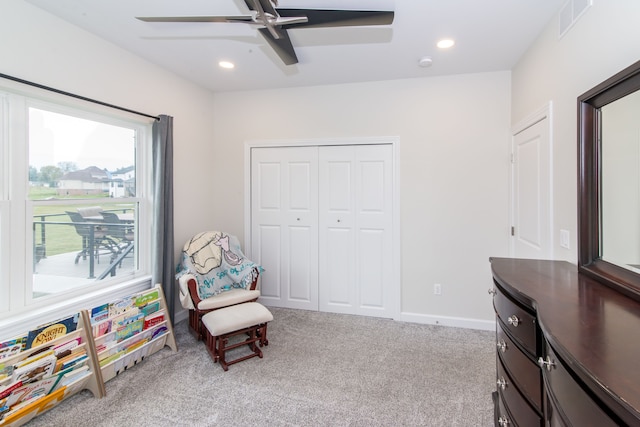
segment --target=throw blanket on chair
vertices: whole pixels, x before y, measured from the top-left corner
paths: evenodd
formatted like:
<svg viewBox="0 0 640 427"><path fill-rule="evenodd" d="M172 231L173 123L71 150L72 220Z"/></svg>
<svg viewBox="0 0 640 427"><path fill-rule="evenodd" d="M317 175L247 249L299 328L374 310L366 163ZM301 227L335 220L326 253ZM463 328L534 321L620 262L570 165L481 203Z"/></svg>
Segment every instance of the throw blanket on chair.
<svg viewBox="0 0 640 427"><path fill-rule="evenodd" d="M177 269L176 279L187 273L193 274L198 282L198 293L201 300L234 288L246 288L250 286L254 278L254 267L261 273L262 268L245 257L240 248L240 243L236 237L219 231L210 231L197 234L183 246L182 259Z"/></svg>

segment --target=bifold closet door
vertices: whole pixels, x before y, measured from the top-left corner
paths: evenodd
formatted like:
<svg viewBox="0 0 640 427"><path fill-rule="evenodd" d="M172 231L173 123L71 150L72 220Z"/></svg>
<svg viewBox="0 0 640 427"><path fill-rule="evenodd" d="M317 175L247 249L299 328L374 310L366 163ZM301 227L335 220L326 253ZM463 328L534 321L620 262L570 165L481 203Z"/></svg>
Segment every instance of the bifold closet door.
<svg viewBox="0 0 640 427"><path fill-rule="evenodd" d="M392 145L353 145L353 146L319 147L319 310L325 311L382 317L392 317L390 303L393 299L390 293L392 275Z"/></svg>
<svg viewBox="0 0 640 427"><path fill-rule="evenodd" d="M318 311L318 147L280 147L276 148L251 148L251 238L252 258L266 269L260 280L261 298L265 305L313 310Z"/></svg>

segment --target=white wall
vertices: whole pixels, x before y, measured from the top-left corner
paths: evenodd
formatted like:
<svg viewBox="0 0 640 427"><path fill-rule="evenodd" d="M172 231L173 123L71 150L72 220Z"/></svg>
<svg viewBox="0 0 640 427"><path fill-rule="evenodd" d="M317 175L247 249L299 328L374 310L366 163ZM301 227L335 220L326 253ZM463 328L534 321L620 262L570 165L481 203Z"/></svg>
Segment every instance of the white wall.
<svg viewBox="0 0 640 427"><path fill-rule="evenodd" d="M552 100L553 104L553 116L554 232L554 252L557 258L577 263L577 97L619 71L639 60L640 32L640 2L636 0L594 0L593 5L562 39L558 39L558 19L553 20L512 71L512 125ZM559 246L559 229L568 229L571 234L570 251Z"/></svg>
<svg viewBox="0 0 640 427"><path fill-rule="evenodd" d="M211 135L212 97L211 93L184 80L125 51L20 0L1 0L0 5L0 72L98 100L154 115L167 114L174 117L174 148L175 228L177 250L194 231L209 227L209 217L212 207L209 201L209 191L203 195L202 185L211 185L207 174L214 152ZM0 86L7 82L0 78Z"/></svg>
<svg viewBox="0 0 640 427"><path fill-rule="evenodd" d="M299 140L331 138L398 136L400 140L402 295L401 309L405 320L462 325L461 319L492 320L492 305L487 289L492 286L488 257L505 256L508 250L507 215L510 72L493 73L330 86L215 94L214 139L216 143L215 166L211 171L217 202L225 205L215 216L219 227L237 234L243 241L243 150L245 140ZM442 283L442 296L433 296L434 283Z"/></svg>
<svg viewBox="0 0 640 427"><path fill-rule="evenodd" d="M174 115L175 156L176 250L189 237L200 230L215 228L227 230L243 239L244 190L244 141L260 139L299 139L398 136L400 141L402 280L401 309L405 320L467 325L478 319L481 326L491 327L492 309L487 290L492 285L488 256L507 256L508 247L508 149L510 118L510 72L503 72L284 90L213 94L19 0L0 1L0 39L12 41L0 43L0 72L144 112ZM442 283L442 296L433 296L433 283Z"/></svg>

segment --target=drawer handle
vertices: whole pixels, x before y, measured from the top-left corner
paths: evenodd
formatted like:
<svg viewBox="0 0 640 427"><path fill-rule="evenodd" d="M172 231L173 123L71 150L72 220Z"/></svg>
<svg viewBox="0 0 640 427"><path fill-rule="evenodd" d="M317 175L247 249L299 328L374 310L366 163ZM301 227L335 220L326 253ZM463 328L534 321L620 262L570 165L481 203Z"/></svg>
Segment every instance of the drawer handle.
<svg viewBox="0 0 640 427"><path fill-rule="evenodd" d="M497 344L497 348L504 353L506 352L507 348L507 344L504 340L500 340Z"/></svg>
<svg viewBox="0 0 640 427"><path fill-rule="evenodd" d="M500 416L498 420L498 423L500 427L505 427L510 425L510 423L509 419L505 416Z"/></svg>
<svg viewBox="0 0 640 427"><path fill-rule="evenodd" d="M497 380L497 387L501 389L501 390L505 390L507 386L507 383L503 376L501 378Z"/></svg>
<svg viewBox="0 0 640 427"><path fill-rule="evenodd" d="M520 319L515 315L513 315L508 318L508 323L513 326L516 327L519 325L520 321Z"/></svg>
<svg viewBox="0 0 640 427"><path fill-rule="evenodd" d="M540 356L538 360L538 364L541 368L545 369L546 367L547 371L551 371L552 368L556 366L555 362L551 360L549 356L548 357L547 355L546 360L541 357Z"/></svg>
<svg viewBox="0 0 640 427"><path fill-rule="evenodd" d="M488 291L489 294L495 296L497 293L495 289L491 288L489 288Z"/></svg>

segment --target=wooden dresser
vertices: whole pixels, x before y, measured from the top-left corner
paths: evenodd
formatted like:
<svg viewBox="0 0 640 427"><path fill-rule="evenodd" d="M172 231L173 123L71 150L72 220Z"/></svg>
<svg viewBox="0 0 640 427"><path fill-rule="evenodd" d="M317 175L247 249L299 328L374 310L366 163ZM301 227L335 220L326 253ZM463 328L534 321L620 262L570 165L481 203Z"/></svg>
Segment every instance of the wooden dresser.
<svg viewBox="0 0 640 427"><path fill-rule="evenodd" d="M495 421L497 426L640 426L640 303L629 298L579 273L576 266L567 262L497 258L491 258L494 287L490 291L493 295L496 316L497 380Z"/></svg>

